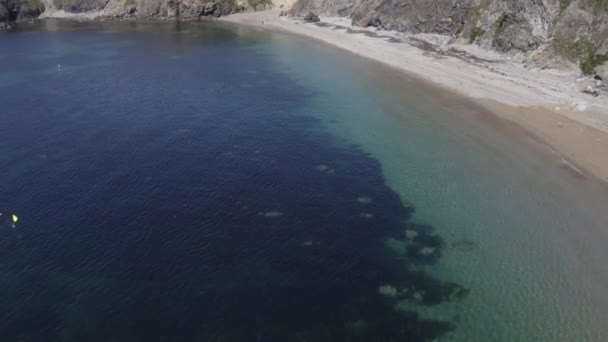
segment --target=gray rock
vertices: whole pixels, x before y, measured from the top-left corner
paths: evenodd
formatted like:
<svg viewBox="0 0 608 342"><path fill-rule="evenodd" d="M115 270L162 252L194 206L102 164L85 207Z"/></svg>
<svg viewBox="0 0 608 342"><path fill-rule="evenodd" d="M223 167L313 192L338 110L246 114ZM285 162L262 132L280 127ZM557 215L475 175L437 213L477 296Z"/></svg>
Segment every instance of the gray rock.
<svg viewBox="0 0 608 342"><path fill-rule="evenodd" d="M608 39L606 40L604 40L604 41L598 48L595 52L596 55L604 55L608 54Z"/></svg>
<svg viewBox="0 0 608 342"><path fill-rule="evenodd" d="M55 9L62 10L73 13L83 13L93 11L99 11L104 9L107 4L108 4L109 0L52 0L54 5Z"/></svg>
<svg viewBox="0 0 608 342"><path fill-rule="evenodd" d="M594 97L598 97L599 96L599 92L591 86L587 86L584 90L581 91L584 93L590 95Z"/></svg>
<svg viewBox="0 0 608 342"><path fill-rule="evenodd" d="M4 30L13 28L15 23L33 20L39 16L44 11L45 7L41 1L37 0L0 0L0 30Z"/></svg>
<svg viewBox="0 0 608 342"><path fill-rule="evenodd" d="M606 62L598 66L594 69L595 75L601 78L601 80L606 81L604 82L608 81L608 62Z"/></svg>
<svg viewBox="0 0 608 342"><path fill-rule="evenodd" d="M312 23L317 22L321 21L320 20L319 16L313 13L314 12L308 12L303 18L304 21Z"/></svg>

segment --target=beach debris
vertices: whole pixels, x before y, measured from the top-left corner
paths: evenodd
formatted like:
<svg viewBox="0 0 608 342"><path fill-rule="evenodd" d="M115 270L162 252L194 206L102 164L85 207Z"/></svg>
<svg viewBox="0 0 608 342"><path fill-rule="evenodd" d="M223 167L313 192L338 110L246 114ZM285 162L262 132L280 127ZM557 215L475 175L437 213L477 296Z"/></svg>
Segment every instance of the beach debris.
<svg viewBox="0 0 608 342"><path fill-rule="evenodd" d="M366 219L371 219L375 216L371 213L369 213L363 212L365 213L360 213L359 217Z"/></svg>
<svg viewBox="0 0 608 342"><path fill-rule="evenodd" d="M268 212L259 212L258 215L268 217L279 217L283 215L281 212L277 211L272 211Z"/></svg>
<svg viewBox="0 0 608 342"><path fill-rule="evenodd" d="M411 240L417 237L419 234L418 232L414 230L408 230L410 229L406 230L405 231L405 235L407 239Z"/></svg>
<svg viewBox="0 0 608 342"><path fill-rule="evenodd" d="M372 199L370 197L366 196L359 196L357 199L358 202L364 204L368 204L372 202Z"/></svg>
<svg viewBox="0 0 608 342"><path fill-rule="evenodd" d="M564 127L563 123L559 122L558 121L558 125L557 123L558 127L562 128L563 127Z"/></svg>
<svg viewBox="0 0 608 342"><path fill-rule="evenodd" d="M387 238L389 239L385 240L385 245L395 253L400 256L401 256L405 255L406 251L406 245L403 241L392 238Z"/></svg>
<svg viewBox="0 0 608 342"><path fill-rule="evenodd" d="M307 22L312 23L319 22L320 20L319 16L315 14L312 12L308 12L303 18L304 21Z"/></svg>
<svg viewBox="0 0 608 342"><path fill-rule="evenodd" d="M419 250L419 254L426 256L428 256L434 254L435 250L435 248L431 247L425 247Z"/></svg>
<svg viewBox="0 0 608 342"><path fill-rule="evenodd" d="M391 298L395 298L399 295L399 291L393 286L388 284L387 284L380 286L378 289L378 293L383 296Z"/></svg>
<svg viewBox="0 0 608 342"><path fill-rule="evenodd" d="M600 95L598 91L591 86L589 85L583 90L581 91L584 93L590 95L594 97L598 97Z"/></svg>

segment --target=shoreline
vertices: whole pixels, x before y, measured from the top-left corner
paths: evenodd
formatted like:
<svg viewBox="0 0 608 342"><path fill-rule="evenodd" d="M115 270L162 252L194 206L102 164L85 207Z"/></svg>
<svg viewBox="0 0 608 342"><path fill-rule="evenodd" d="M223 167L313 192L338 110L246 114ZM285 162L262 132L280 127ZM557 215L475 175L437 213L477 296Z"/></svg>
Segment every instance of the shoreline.
<svg viewBox="0 0 608 342"><path fill-rule="evenodd" d="M352 27L342 18L321 18L320 24L306 23L295 18L279 17L277 11L265 11L235 14L220 18L220 21L244 25L260 29L290 33L314 39L342 49L400 71L405 75L461 96L484 109L496 117L516 125L555 156L558 166L567 168L577 178L596 178L604 185L608 185L608 142L608 96L592 97L581 92L576 86L578 76L574 70L528 70L519 62L510 60L491 51L482 51L477 47L469 45L456 50L453 46L441 47L441 38L436 35L409 35Z"/></svg>

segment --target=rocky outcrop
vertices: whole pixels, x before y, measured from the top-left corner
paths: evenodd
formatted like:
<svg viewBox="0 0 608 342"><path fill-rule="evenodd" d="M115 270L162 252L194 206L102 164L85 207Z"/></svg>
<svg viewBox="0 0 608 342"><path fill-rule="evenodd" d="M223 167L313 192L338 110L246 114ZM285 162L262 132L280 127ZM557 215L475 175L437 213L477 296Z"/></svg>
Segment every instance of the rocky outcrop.
<svg viewBox="0 0 608 342"><path fill-rule="evenodd" d="M45 0L46 6L39 0L0 0L0 28L9 28L19 21L36 18L47 9L46 15L51 17L55 13L59 13L63 16L77 17L81 14L83 18L165 18L193 20L203 17L217 17L241 11L269 9L272 4L270 0Z"/></svg>
<svg viewBox="0 0 608 342"><path fill-rule="evenodd" d="M353 25L377 27L381 29L415 33L434 33L448 35L503 52L519 52L528 53L539 48L548 49L570 60L580 62L583 71L588 72L608 58L608 2L604 0L298 0L289 13L294 16L301 16L311 11L325 16L340 16L352 18Z"/></svg>
<svg viewBox="0 0 608 342"><path fill-rule="evenodd" d="M27 21L37 18L45 9L44 5L38 0L0 0L0 29L9 29L13 27L16 22Z"/></svg>
<svg viewBox="0 0 608 342"><path fill-rule="evenodd" d="M312 12L310 12L303 17L304 21L312 23L321 21L319 20L321 19L317 15Z"/></svg>
<svg viewBox="0 0 608 342"><path fill-rule="evenodd" d="M187 19L187 20L210 16L218 17L218 16L231 14L248 8L249 4L240 4L233 0L207 0L203 1L199 0L110 0L105 9L103 15L104 17L125 18L123 17L144 18L164 18Z"/></svg>
<svg viewBox="0 0 608 342"><path fill-rule="evenodd" d="M67 12L74 13L82 13L96 11L100 11L104 9L107 4L109 0L52 0L54 8L58 10L63 10Z"/></svg>

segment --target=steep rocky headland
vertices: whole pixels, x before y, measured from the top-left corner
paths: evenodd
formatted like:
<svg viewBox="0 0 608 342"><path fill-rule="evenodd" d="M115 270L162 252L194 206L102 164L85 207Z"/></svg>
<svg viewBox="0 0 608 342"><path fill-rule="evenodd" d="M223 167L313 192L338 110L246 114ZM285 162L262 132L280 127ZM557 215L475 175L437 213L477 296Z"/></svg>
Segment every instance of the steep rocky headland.
<svg viewBox="0 0 608 342"><path fill-rule="evenodd" d="M353 25L414 33L433 33L446 35L501 52L542 53L549 56L562 56L569 60L580 63L581 69L588 74L599 65L608 60L608 0L298 0L290 10L290 14L298 16L311 12L321 15L351 17Z"/></svg>
<svg viewBox="0 0 608 342"><path fill-rule="evenodd" d="M269 0L0 0L0 28L10 28L16 23L27 21L43 16L98 18L172 18L188 20L198 19L202 17L217 17L247 10L259 10L268 9L272 6Z"/></svg>
<svg viewBox="0 0 608 342"><path fill-rule="evenodd" d="M15 22L30 20L39 17L44 12L45 6L38 0L0 0L0 29L7 29L12 27Z"/></svg>

